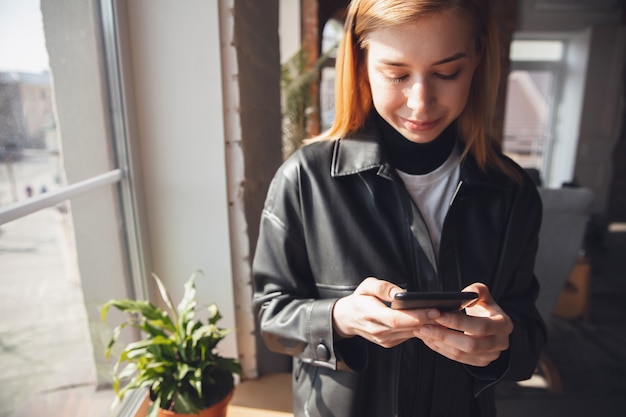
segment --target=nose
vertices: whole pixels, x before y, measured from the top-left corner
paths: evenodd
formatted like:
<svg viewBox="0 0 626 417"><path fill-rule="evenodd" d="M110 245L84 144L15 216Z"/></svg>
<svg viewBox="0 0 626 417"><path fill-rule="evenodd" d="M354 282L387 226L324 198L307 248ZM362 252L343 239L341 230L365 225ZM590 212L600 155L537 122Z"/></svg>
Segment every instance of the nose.
<svg viewBox="0 0 626 417"><path fill-rule="evenodd" d="M424 111L431 107L434 103L435 99L430 87L423 81L416 81L411 87L406 89L405 93L407 100L407 107L417 113Z"/></svg>

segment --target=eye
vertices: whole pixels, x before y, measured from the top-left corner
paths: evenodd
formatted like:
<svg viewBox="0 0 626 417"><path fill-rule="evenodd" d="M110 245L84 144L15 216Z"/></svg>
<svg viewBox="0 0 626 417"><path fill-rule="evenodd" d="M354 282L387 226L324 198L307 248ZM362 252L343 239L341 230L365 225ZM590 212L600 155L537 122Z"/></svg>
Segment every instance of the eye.
<svg viewBox="0 0 626 417"><path fill-rule="evenodd" d="M442 80L455 80L458 76L460 72L460 70L458 70L453 73L449 74L437 73L433 74L438 78Z"/></svg>
<svg viewBox="0 0 626 417"><path fill-rule="evenodd" d="M396 77L394 76L384 76L385 79L389 82L395 84L400 83L408 79L410 77L407 75L403 75L401 76Z"/></svg>

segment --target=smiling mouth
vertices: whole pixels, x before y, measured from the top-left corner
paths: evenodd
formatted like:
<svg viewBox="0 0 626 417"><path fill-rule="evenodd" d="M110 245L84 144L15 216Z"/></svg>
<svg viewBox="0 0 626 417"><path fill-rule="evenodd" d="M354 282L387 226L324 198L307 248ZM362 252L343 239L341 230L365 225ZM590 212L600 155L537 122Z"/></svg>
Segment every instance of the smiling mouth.
<svg viewBox="0 0 626 417"><path fill-rule="evenodd" d="M403 122L406 128L411 131L420 132L428 131L432 129L439 123L440 119L438 119L431 121L423 122L415 121L407 119L403 119Z"/></svg>

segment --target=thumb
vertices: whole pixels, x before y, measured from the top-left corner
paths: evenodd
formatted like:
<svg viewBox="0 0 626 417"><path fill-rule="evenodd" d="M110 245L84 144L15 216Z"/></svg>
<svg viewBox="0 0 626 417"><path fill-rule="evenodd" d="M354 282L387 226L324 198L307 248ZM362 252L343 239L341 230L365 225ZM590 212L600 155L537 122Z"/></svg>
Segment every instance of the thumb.
<svg viewBox="0 0 626 417"><path fill-rule="evenodd" d="M390 302L396 293L405 291L402 288L388 281L378 279L374 277L368 277L355 289L354 293L360 295L366 295L373 296L383 301Z"/></svg>
<svg viewBox="0 0 626 417"><path fill-rule="evenodd" d="M461 292L476 292L478 295L477 299L469 306L472 306L478 304L495 305L496 303L491 294L488 287L483 283L479 282L475 282L464 288Z"/></svg>

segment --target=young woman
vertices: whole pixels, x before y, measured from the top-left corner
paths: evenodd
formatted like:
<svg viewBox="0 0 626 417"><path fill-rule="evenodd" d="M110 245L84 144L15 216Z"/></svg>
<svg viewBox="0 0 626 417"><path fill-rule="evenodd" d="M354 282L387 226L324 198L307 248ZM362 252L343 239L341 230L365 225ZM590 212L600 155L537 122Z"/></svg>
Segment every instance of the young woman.
<svg viewBox="0 0 626 417"><path fill-rule="evenodd" d="M336 120L330 130L295 153L278 170L268 192L254 262L255 302L263 338L271 350L293 356L294 415L299 416L495 416L494 384L503 378L517 380L531 376L546 338L543 323L533 304L539 290L533 271L542 208L535 187L519 167L499 152L486 133L492 114L498 80L497 43L486 0L353 0L349 7L344 34L338 54L336 80ZM471 291L478 293L477 301L462 312L447 312L432 308L399 310L388 307L396 292Z"/></svg>

